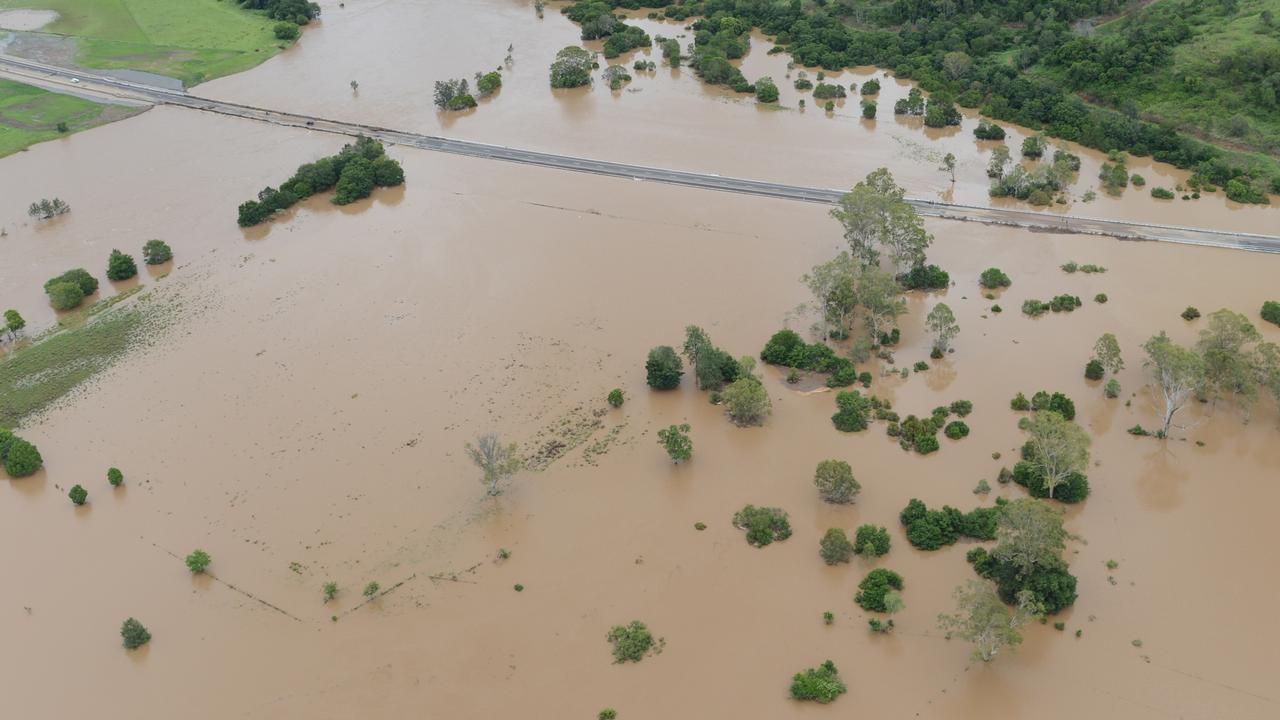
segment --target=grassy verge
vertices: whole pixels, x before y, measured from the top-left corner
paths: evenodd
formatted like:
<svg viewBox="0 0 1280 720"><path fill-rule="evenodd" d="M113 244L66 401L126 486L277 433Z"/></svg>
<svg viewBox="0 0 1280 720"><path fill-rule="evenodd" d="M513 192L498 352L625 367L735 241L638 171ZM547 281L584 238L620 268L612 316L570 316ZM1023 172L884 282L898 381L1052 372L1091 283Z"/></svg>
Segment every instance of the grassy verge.
<svg viewBox="0 0 1280 720"><path fill-rule="evenodd" d="M89 128L134 112L132 109L121 108L108 110L107 106L72 96L60 94L0 78L0 158L40 142L60 137L68 133ZM59 130L59 123L66 123L67 133Z"/></svg>
<svg viewBox="0 0 1280 720"><path fill-rule="evenodd" d="M42 31L73 37L77 43L76 62L86 67L105 69L135 69L178 78L188 85L251 68L279 52L287 43L276 39L272 31L275 22L260 14L241 9L234 0L0 0L0 9L26 8L57 11L60 17Z"/></svg>
<svg viewBox="0 0 1280 720"><path fill-rule="evenodd" d="M142 325L143 313L136 309L123 309L104 314L99 318L80 327L56 331L31 345L0 361L0 427L16 427L25 418L46 408L69 393L77 386L108 367L126 352Z"/></svg>

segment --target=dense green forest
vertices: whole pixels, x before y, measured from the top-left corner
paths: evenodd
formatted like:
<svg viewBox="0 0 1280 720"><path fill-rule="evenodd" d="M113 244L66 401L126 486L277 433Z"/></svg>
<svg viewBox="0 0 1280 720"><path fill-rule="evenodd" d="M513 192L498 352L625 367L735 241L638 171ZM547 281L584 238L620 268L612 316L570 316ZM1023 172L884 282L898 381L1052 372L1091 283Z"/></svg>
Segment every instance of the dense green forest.
<svg viewBox="0 0 1280 720"><path fill-rule="evenodd" d="M919 83L923 90L992 116L1104 151L1121 150L1195 170L1194 184L1224 188L1232 200L1267 203L1267 192L1280 193L1280 0L1160 0L1151 4L1101 0L580 0L564 10L572 19L598 17L613 9L649 8L672 20L693 20L695 43L690 65L707 82L750 92L751 85L729 61L742 56L749 46L747 32L755 26L776 39L798 64L834 70L857 65L878 65Z"/></svg>

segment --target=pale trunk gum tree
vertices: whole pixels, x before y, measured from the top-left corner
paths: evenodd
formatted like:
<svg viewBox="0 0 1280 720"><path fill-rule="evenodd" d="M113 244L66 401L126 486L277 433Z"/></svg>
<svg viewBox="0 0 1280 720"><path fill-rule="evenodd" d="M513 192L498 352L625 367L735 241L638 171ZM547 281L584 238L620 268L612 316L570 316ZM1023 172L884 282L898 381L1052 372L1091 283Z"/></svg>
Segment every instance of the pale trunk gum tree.
<svg viewBox="0 0 1280 720"><path fill-rule="evenodd" d="M1091 440L1081 427L1054 411L1044 410L1032 414L1027 427L1033 452L1032 462L1042 474L1050 499L1056 487L1064 482L1071 473L1082 472L1087 467Z"/></svg>
<svg viewBox="0 0 1280 720"><path fill-rule="evenodd" d="M1161 436L1167 436L1174 417L1177 413L1203 384L1204 376L1204 362L1197 353L1173 343L1163 331L1158 335L1153 337L1142 346L1149 356L1144 364L1153 382L1151 391L1155 399L1164 403Z"/></svg>
<svg viewBox="0 0 1280 720"><path fill-rule="evenodd" d="M1020 645L1022 638L1019 629L1043 614L1043 610L1036 602L1031 592L1025 590L1018 593L1016 605L1012 610L1001 601L992 583L981 580L969 580L966 584L957 587L954 593L957 603L957 613L953 615L939 615L939 627L974 644L972 657L989 663L997 654L1002 647Z"/></svg>
<svg viewBox="0 0 1280 720"><path fill-rule="evenodd" d="M906 312L906 303L901 294L901 290L893 276L874 268L866 268L859 277L857 287L857 300L866 312L866 323L873 344L878 344L878 337L896 322L896 318Z"/></svg>
<svg viewBox="0 0 1280 720"><path fill-rule="evenodd" d="M861 267L859 262L847 251L842 251L836 258L815 267L801 279L814 295L814 306L821 316L823 341L829 338L832 323L841 332L847 334L852 324L852 317L857 305L856 284Z"/></svg>
<svg viewBox="0 0 1280 720"><path fill-rule="evenodd" d="M1020 576L1028 576L1038 567L1049 567L1059 562L1067 540L1070 536L1063 526L1063 511L1043 501L1032 498L1023 498L1007 504L998 519L997 534L998 545L992 552L993 557L1016 566Z"/></svg>

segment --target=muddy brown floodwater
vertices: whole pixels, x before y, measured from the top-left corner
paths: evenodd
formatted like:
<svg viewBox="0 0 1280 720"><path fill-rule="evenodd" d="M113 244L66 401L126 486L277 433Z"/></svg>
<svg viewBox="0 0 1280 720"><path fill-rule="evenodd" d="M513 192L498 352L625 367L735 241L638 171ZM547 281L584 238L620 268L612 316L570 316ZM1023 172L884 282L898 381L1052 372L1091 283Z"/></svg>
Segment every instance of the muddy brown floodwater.
<svg viewBox="0 0 1280 720"><path fill-rule="evenodd" d="M177 264L164 280L144 277L152 302L182 309L181 323L21 430L46 456L46 469L32 478L0 482L0 667L7 715L38 718L320 718L353 716L589 718L608 705L623 718L867 716L949 718L1276 718L1280 704L1274 681L1280 630L1272 609L1280 584L1264 534L1280 498L1280 414L1265 400L1246 424L1231 407L1193 408L1194 428L1165 443L1129 436L1125 428L1156 421L1142 383L1138 344L1160 328L1187 342L1199 327L1177 317L1186 305L1250 314L1275 291L1280 257L930 220L932 257L956 282L946 293L911 296L898 365L927 358L923 315L945 299L962 327L954 355L905 380L877 378L871 391L914 413L960 398L974 401L970 436L926 457L903 453L878 424L851 436L834 431L832 393L798 394L765 367L774 413L762 428L736 428L690 384L661 395L646 390L641 362L649 346L680 343L685 324L700 324L731 353L754 355L806 295L798 276L840 249L840 231L821 206L621 181L394 148L409 184L340 210L317 197L270 225L244 233L231 222L237 203L340 144L340 139L165 107L0 161L0 218L22 218L29 196L58 194L73 204L72 214L38 226L14 222L0 245L0 307L21 307L37 326L52 321L38 286L53 272L81 264L100 274L108 252L160 236L174 247ZM1059 617L1067 631L1033 625L1020 649L983 665L934 627L955 585L970 577L965 542L928 554L910 548L896 518L910 497L966 509L1024 492L993 480L1023 441L1008 399L1043 388L1067 392L1094 440L1093 495L1067 513L1080 600ZM515 137L593 154L611 134L616 157L635 160L645 147L688 164L717 162L731 141L709 118L779 118L707 95L679 101L709 117L674 117L663 143L645 121L663 91L559 97L564 126L533 113L519 126L518 84L450 130L485 127L502 112ZM903 573L906 608L893 635L871 635L852 595L870 563L826 567L816 553L822 532L869 522L890 528L894 549L876 564ZM360 46L307 60L327 35L362 26L371 44L378 12L413 25L439 5L373 1L326 8L325 25L298 48L221 88L367 56ZM505 496L487 498L462 444L489 429L530 447L586 427L592 434L542 471L520 473ZM1123 399L1110 401L1080 374L1096 336L1116 332L1126 358ZM763 549L750 548L729 519L746 502L788 510L795 536ZM838 665L850 691L828 708L788 700L790 675L829 658ZM849 460L864 489L853 507L823 505L812 487L813 466L826 457ZM666 647L637 665L613 665L605 635L612 624L644 620ZM1024 299L1067 292L1111 301L1032 320L1015 311ZM691 422L695 458L673 467L653 440L657 427ZM482 38L491 13L534 26L525 3L457 2ZM1014 278L994 315L976 287L979 272L996 263ZM118 627L134 615L155 638L135 654L120 649ZM369 117L398 126L436 122L426 108L399 115L375 103ZM389 71L380 52L360 76L362 105ZM192 578L179 559L197 546L212 554L211 576ZM1108 266L1103 275L1062 274L1067 259ZM863 168L860 159L838 174L829 163L816 169L848 184ZM76 482L90 489L89 505L73 509L65 493ZM695 127L715 145L700 155L681 127ZM373 579L389 592L364 605L359 590ZM125 486L112 491L103 478L109 465L123 469ZM848 156L884 148L851 134ZM603 411L611 387L627 393L622 409ZM339 583L337 600L321 602L322 583ZM994 489L985 499L970 492L985 477ZM915 163L884 156L910 178ZM794 115L818 129L840 122ZM800 177L803 157L778 168ZM562 33L550 11L540 31ZM350 68L329 68L341 88Z"/></svg>

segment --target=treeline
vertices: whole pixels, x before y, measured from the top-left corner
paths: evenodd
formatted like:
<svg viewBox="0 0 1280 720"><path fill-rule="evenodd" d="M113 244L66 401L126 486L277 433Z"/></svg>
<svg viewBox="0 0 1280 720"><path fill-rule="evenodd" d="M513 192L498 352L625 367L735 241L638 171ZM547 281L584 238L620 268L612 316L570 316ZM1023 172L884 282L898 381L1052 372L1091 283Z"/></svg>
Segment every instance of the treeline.
<svg viewBox="0 0 1280 720"><path fill-rule="evenodd" d="M243 227L256 225L269 219L273 214L317 193L337 189L332 202L339 205L348 204L370 196L375 187L397 186L404 183L404 172L398 162L386 156L382 143L360 135L354 144L345 145L339 153L299 167L294 176L277 188L267 187L258 194L257 200L249 200L239 206L238 224Z"/></svg>
<svg viewBox="0 0 1280 720"><path fill-rule="evenodd" d="M317 3L304 0L239 0L239 4L246 9L263 11L266 16L274 20L290 21L300 25L304 25L321 14L321 8Z"/></svg>
<svg viewBox="0 0 1280 720"><path fill-rule="evenodd" d="M1169 47L1189 37L1175 14L1143 15L1150 23L1131 22L1115 37L1082 38L1071 29L1074 20L1115 12L1125 5L1119 0L968 1L958 12L955 5L921 0L901 0L873 8L829 1L809 10L800 0L593 0L590 4L632 9L640 7L661 8L664 16L678 21L697 16L692 64L707 83L728 85L744 93L754 89L728 61L746 53L748 31L754 26L777 39L799 64L832 70L871 64L892 69L896 76L916 80L927 93L945 93L961 106L979 109L985 115L1019 124L1102 151L1122 150L1193 170L1198 182L1225 188L1229 197L1242 202L1267 202L1266 192L1280 193L1280 163L1227 151L1178 132L1174 127L1146 122L1107 89L1171 60ZM1229 62L1229 71L1246 73L1267 72L1270 64L1251 60ZM1121 110L1087 104L1077 92L1117 105ZM1068 72L1023 73L1042 61L1049 71L1067 65Z"/></svg>

